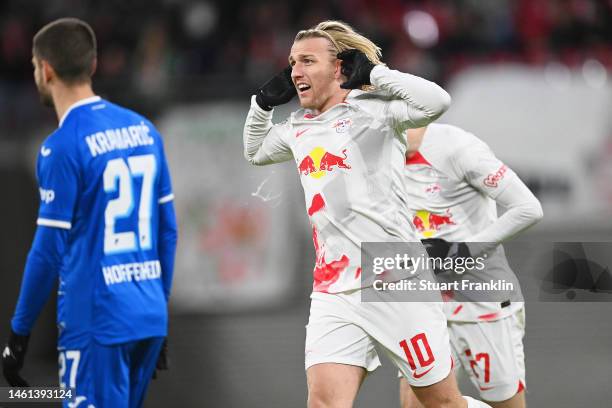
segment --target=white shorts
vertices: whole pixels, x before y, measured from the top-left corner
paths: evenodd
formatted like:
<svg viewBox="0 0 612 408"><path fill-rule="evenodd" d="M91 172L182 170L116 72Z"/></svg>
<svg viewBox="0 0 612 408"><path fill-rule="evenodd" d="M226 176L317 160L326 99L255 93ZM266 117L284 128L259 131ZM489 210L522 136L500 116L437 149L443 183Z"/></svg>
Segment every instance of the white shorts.
<svg viewBox="0 0 612 408"><path fill-rule="evenodd" d="M453 353L453 357L457 366L462 368L479 391L482 399L493 402L506 400L512 397L519 391L525 388L525 372L523 340L525 329L524 308L511 315L499 320L488 322L449 322L449 331Z"/></svg>
<svg viewBox="0 0 612 408"><path fill-rule="evenodd" d="M361 302L361 289L356 291L334 294L315 292L311 295L311 304L309 322L306 328L305 363L306 369L316 364L325 363L336 363L354 365L372 371L381 365L375 346L384 352L398 368L412 386L425 386L437 383L449 375L452 363L446 319L440 302Z"/></svg>

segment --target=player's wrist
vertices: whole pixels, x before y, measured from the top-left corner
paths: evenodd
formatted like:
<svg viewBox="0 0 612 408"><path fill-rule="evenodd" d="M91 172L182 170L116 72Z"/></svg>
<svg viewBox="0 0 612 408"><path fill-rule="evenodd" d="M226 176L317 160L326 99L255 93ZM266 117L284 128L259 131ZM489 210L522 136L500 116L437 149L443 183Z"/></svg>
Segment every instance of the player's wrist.
<svg viewBox="0 0 612 408"><path fill-rule="evenodd" d="M30 336L28 335L22 335L17 333L12 329L11 329L7 342L8 347L17 355L22 356L27 352L28 345Z"/></svg>
<svg viewBox="0 0 612 408"><path fill-rule="evenodd" d="M16 325L15 318L13 318L10 323L9 325L10 331L10 333L14 333L17 336L29 337L30 333L30 329L28 328L20 327L20 325Z"/></svg>
<svg viewBox="0 0 612 408"><path fill-rule="evenodd" d="M270 111L274 108L273 107L269 105L264 101L264 97L262 96L260 92L258 92L255 96L255 101L257 104L261 109L269 112Z"/></svg>

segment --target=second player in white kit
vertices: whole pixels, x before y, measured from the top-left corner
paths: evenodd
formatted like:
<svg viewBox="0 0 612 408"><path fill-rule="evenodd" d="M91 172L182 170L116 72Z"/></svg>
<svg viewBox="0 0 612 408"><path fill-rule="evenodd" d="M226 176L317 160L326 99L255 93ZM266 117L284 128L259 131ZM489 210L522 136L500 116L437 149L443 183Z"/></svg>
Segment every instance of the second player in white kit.
<svg viewBox="0 0 612 408"><path fill-rule="evenodd" d="M475 276L465 276L482 280L495 277L515 278L506 259L503 247L499 244L538 221L542 216L542 209L537 199L510 168L497 158L486 144L472 134L454 126L430 123L426 128L408 130L409 150L407 156L405 173L407 201L411 211L410 217L414 228L423 240L436 238L455 243L466 242L479 243L479 250L487 253L486 270L474 272ZM515 291L506 299L488 302L445 302L445 309L455 361L460 370L466 373L480 392L482 399L492 403L513 399L513 407L524 407L524 396L520 395L525 386L525 370L522 338L524 334L524 308L517 279L514 279ZM418 406L409 396L409 389L403 386L403 400L404 408ZM506 208L506 212L498 218L496 204Z"/></svg>

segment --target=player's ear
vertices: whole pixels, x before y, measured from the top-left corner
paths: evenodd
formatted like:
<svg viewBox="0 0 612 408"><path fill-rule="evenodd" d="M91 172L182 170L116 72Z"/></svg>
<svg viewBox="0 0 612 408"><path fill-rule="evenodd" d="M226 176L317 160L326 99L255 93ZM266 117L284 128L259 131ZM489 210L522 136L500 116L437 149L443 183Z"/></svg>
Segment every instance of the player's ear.
<svg viewBox="0 0 612 408"><path fill-rule="evenodd" d="M346 78L342 74L341 69L342 67L341 66L342 60L336 58L334 62L334 68L335 66L334 73L334 78L343 82L347 81L346 80Z"/></svg>
<svg viewBox="0 0 612 408"><path fill-rule="evenodd" d="M94 58L92 62L91 70L90 73L90 77L94 75L97 69L97 58Z"/></svg>
<svg viewBox="0 0 612 408"><path fill-rule="evenodd" d="M42 75L43 83L47 83L49 82L56 77L55 71L48 61L44 60L41 60Z"/></svg>

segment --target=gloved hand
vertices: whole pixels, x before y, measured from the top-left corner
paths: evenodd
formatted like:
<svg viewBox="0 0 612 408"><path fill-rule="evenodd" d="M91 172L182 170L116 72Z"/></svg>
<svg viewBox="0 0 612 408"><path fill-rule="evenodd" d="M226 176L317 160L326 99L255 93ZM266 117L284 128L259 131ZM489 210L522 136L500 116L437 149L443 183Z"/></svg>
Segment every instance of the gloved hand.
<svg viewBox="0 0 612 408"><path fill-rule="evenodd" d="M158 357L155 369L153 373L153 379L157 379L157 370L164 370L164 371L169 369L168 348L167 338L165 337L161 348Z"/></svg>
<svg viewBox="0 0 612 408"><path fill-rule="evenodd" d="M289 66L282 71L260 87L257 91L256 96L256 102L262 109L270 111L275 106L284 104L290 101L297 93L296 89L291 78L292 68Z"/></svg>
<svg viewBox="0 0 612 408"><path fill-rule="evenodd" d="M29 387L29 383L20 376L19 372L23 366L24 360L28 345L29 335L24 336L16 334L11 330L7 343L4 348L2 354L2 359L3 375L10 386L15 387Z"/></svg>
<svg viewBox="0 0 612 408"><path fill-rule="evenodd" d="M341 69L341 73L346 76L347 81L340 85L341 88L346 89L356 89L360 88L364 85L371 85L370 78L370 73L375 66L362 51L355 49L348 49L337 54L338 59L342 60Z"/></svg>
<svg viewBox="0 0 612 408"><path fill-rule="evenodd" d="M466 243L460 242L449 242L440 238L430 238L421 240L430 258L468 258L472 256ZM435 270L436 275L445 271L446 270Z"/></svg>

